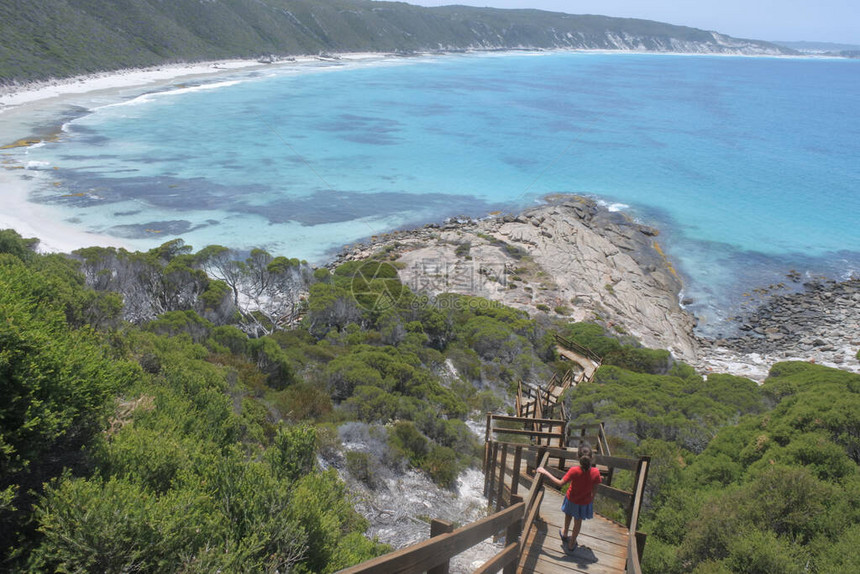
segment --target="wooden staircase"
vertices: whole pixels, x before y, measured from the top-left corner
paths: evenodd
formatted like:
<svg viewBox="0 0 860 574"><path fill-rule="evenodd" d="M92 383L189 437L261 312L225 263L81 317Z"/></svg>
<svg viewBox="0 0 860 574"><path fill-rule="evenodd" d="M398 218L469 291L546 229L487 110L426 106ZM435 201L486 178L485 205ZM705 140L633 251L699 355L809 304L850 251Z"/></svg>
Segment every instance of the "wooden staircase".
<svg viewBox="0 0 860 574"><path fill-rule="evenodd" d="M561 377L554 375L546 385L542 387L524 381L519 381L516 399L516 416L522 418L542 419L547 418L568 418L560 399L563 393L568 389L577 385L582 382L590 382L601 364L601 358L588 349L568 339L555 335L557 352L560 357L571 362L573 366Z"/></svg>

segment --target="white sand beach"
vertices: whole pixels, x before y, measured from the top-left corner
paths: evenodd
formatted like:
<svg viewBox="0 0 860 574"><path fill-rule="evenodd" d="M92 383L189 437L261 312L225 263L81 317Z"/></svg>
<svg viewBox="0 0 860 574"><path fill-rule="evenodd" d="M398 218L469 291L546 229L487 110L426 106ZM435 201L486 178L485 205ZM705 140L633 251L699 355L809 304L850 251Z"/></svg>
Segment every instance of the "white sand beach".
<svg viewBox="0 0 860 574"><path fill-rule="evenodd" d="M165 65L151 68L123 70L36 83L0 87L0 148L31 136L33 127L59 115L62 110L74 105L84 105L96 98L105 99L135 96L150 90L192 80L216 79L225 75L275 67L310 65L317 63L337 61L351 62L384 58L387 54L373 53L351 53L323 57L311 56L298 57L269 64L253 60L233 60ZM39 250L43 252L70 252L83 247L98 245L103 246L130 247L116 237L85 232L62 220L49 206L28 201L34 182L38 181L29 170L0 149L0 229L12 228L25 237L37 237L40 241Z"/></svg>
<svg viewBox="0 0 860 574"><path fill-rule="evenodd" d="M302 56L269 63L262 63L256 60L226 60L179 64L168 64L150 68L121 70L27 84L0 86L0 115L15 108L65 96L80 95L98 91L123 88L148 87L160 84L165 84L179 80L221 75L225 73L256 68L264 69L274 66L283 66L336 60L355 61L386 57L386 53L350 53L332 55L327 57L309 56Z"/></svg>

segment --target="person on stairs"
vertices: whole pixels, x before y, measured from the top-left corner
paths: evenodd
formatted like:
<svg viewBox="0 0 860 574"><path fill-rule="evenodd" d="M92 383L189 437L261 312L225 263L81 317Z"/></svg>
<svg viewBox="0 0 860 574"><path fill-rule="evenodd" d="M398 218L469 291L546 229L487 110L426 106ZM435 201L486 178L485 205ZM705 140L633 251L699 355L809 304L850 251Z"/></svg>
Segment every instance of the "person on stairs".
<svg viewBox="0 0 860 574"><path fill-rule="evenodd" d="M593 518L593 500L598 486L602 479L599 471L593 464L593 451L589 445L581 445L578 450L579 466L574 466L569 469L562 479L557 479L545 467L541 467L536 470L545 476L558 487L562 488L566 483L570 484L562 504L562 510L565 515L564 530L559 532L562 540L562 544L567 552L573 552L577 545L577 538L581 529L582 521ZM570 537L567 535L572 518L575 523Z"/></svg>

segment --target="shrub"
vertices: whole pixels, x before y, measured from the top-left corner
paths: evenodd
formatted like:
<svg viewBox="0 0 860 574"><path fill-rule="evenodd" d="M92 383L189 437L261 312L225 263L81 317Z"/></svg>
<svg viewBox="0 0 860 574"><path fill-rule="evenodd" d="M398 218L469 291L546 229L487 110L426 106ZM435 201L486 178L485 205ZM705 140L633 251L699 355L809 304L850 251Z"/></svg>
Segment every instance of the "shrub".
<svg viewBox="0 0 860 574"><path fill-rule="evenodd" d="M369 487L374 488L377 479L375 466L369 454L365 452L354 450L346 451L346 466L349 473L355 478Z"/></svg>
<svg viewBox="0 0 860 574"><path fill-rule="evenodd" d="M603 328L599 325L592 323L573 323L566 326L563 331L563 335L600 356L605 356L609 353L621 348L621 344L617 339L606 336Z"/></svg>
<svg viewBox="0 0 860 574"><path fill-rule="evenodd" d="M430 450L430 444L426 437L419 432L413 422L409 421L398 421L389 432L389 445L395 452L408 459L413 466L419 467Z"/></svg>
<svg viewBox="0 0 860 574"><path fill-rule="evenodd" d="M272 445L265 453L265 458L276 475L284 478L289 481L295 481L311 472L315 464L316 432L314 428L308 425L294 425L279 428Z"/></svg>
<svg viewBox="0 0 860 574"><path fill-rule="evenodd" d="M248 352L260 371L267 375L267 385L276 390L282 390L295 381L295 374L288 357L274 339L267 337L249 340L248 345Z"/></svg>
<svg viewBox="0 0 860 574"><path fill-rule="evenodd" d="M652 374L664 374L668 372L672 363L671 354L665 350L659 350L624 346L607 353L604 357L604 364L618 366L627 370L636 372Z"/></svg>
<svg viewBox="0 0 860 574"><path fill-rule="evenodd" d="M457 245L455 249L455 254L460 257L466 257L470 254L471 244L470 242L465 242Z"/></svg>
<svg viewBox="0 0 860 574"><path fill-rule="evenodd" d="M456 480L460 470L457 453L452 448L441 446L434 446L430 451L421 466L428 474L434 482L440 486L447 488L453 488L456 484Z"/></svg>
<svg viewBox="0 0 860 574"><path fill-rule="evenodd" d="M315 421L323 419L332 412L333 406L329 395L317 386L306 382L299 382L283 390L283 402L278 406L282 414L296 421L310 420Z"/></svg>

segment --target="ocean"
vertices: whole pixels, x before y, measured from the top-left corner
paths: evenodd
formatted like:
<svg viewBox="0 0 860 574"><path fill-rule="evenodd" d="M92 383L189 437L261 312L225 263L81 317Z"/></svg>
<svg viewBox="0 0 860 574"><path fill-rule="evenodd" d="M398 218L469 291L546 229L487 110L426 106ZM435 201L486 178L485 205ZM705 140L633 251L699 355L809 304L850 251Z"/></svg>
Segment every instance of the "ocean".
<svg viewBox="0 0 860 574"><path fill-rule="evenodd" d="M588 195L662 230L658 241L684 278L684 303L699 316L703 334L721 335L729 317L741 310L757 287L783 283L790 288L811 277L845 278L860 267L860 60L554 52L508 52L283 65L232 73L214 80L78 102L55 121L61 129L58 141L9 151L34 179L33 201L50 205L64 222L83 230L120 237L132 248L147 249L178 237L197 249L213 243L247 250L253 247L322 264L344 245L398 228L524 208L555 192Z"/></svg>

